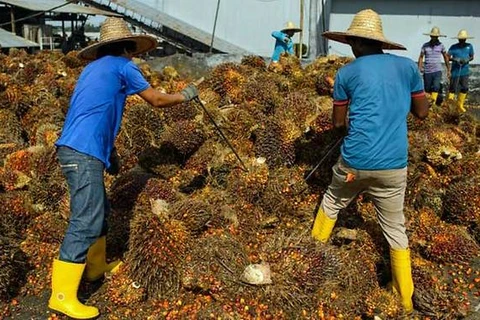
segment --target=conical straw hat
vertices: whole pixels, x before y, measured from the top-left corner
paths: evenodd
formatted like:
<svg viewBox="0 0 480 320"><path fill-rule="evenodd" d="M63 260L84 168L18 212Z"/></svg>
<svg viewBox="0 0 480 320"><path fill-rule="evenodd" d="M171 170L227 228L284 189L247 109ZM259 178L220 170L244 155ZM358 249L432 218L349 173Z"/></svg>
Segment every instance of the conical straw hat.
<svg viewBox="0 0 480 320"><path fill-rule="evenodd" d="M289 21L290 22L287 22L282 30L281 30L282 32L289 31L299 32L303 30L301 28L297 28L293 22Z"/></svg>
<svg viewBox="0 0 480 320"><path fill-rule="evenodd" d="M437 27L433 27L430 32L431 33L424 33L424 35L427 35L435 37L445 37L447 36L440 33L440 29Z"/></svg>
<svg viewBox="0 0 480 320"><path fill-rule="evenodd" d="M453 39L470 39L474 38L469 36L467 31L465 29L461 29L463 30L460 30L457 36L458 37L453 37Z"/></svg>
<svg viewBox="0 0 480 320"><path fill-rule="evenodd" d="M126 23L123 19L114 17L108 17L102 25L100 31L100 41L85 48L78 53L79 58L87 60L92 60L96 59L98 49L105 45L126 40L135 42L137 47L135 52L131 53L134 55L138 55L149 51L153 49L157 46L157 41L154 37L147 35L134 35L129 29Z"/></svg>
<svg viewBox="0 0 480 320"><path fill-rule="evenodd" d="M386 39L383 33L382 22L380 16L374 11L370 9L366 9L357 13L354 17L349 28L348 28L346 32L340 32L328 31L321 34L328 39L348 44L347 37L357 37L379 41L383 43L382 49L390 49L407 50L404 46Z"/></svg>

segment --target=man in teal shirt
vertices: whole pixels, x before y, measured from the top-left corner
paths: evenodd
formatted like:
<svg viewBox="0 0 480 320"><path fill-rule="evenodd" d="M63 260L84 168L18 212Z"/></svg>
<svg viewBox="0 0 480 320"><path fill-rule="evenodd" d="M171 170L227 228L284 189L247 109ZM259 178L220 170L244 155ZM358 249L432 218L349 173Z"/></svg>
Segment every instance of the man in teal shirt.
<svg viewBox="0 0 480 320"><path fill-rule="evenodd" d="M274 63L278 62L282 53L294 54L292 38L296 32L300 32L301 30L300 28L296 28L293 22L287 22L285 26L286 27L279 31L273 31L271 35L276 39L274 50L272 57L272 62Z"/></svg>
<svg viewBox="0 0 480 320"><path fill-rule="evenodd" d="M464 105L468 90L469 70L469 62L474 59L474 52L473 45L466 42L467 39L471 39L466 30L461 30L455 38L458 39L458 43L451 46L448 51L448 54L452 63L452 67L449 94L448 99L453 100L455 94L459 91L457 99L458 111L462 113L466 112Z"/></svg>
<svg viewBox="0 0 480 320"><path fill-rule="evenodd" d="M328 241L334 227L339 211L343 209L360 194L365 193L371 197L382 231L390 246L390 254L392 273L392 286L400 295L404 309L408 313L413 310L412 297L414 288L411 272L410 254L403 210L403 205L407 179L408 144L407 131L407 117L410 112L421 120L428 115L428 102L425 95L422 78L414 61L405 57L383 53L384 49L406 49L401 45L390 41L384 38L380 16L372 10L366 9L356 14L347 32L326 32L322 35L329 39L349 44L356 59L339 70L336 76L333 98L333 126L347 131L341 149L341 156L333 168L332 181L324 195L313 225L312 236L322 242Z"/></svg>

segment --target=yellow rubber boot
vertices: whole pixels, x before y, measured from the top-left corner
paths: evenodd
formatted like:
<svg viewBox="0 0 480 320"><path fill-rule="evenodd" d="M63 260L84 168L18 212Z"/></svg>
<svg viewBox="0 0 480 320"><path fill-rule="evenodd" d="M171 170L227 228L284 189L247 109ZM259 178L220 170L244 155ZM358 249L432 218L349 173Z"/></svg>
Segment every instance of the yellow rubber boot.
<svg viewBox="0 0 480 320"><path fill-rule="evenodd" d="M77 295L77 291L85 268L85 264L81 264L66 262L54 258L52 274L52 293L49 302L48 307L53 310L61 313L75 319L91 319L97 317L100 311L96 308L91 306L87 306L78 301Z"/></svg>
<svg viewBox="0 0 480 320"><path fill-rule="evenodd" d="M431 96L432 104L435 104L437 100L438 96L438 92L432 92L430 98Z"/></svg>
<svg viewBox="0 0 480 320"><path fill-rule="evenodd" d="M448 98L448 100L454 100L454 93L449 93Z"/></svg>
<svg viewBox="0 0 480 320"><path fill-rule="evenodd" d="M103 237L98 238L94 244L90 247L87 254L85 276L85 280L92 282L98 280L103 277L106 272L115 273L119 268L122 263L118 260L107 264L106 261L106 236L101 236Z"/></svg>
<svg viewBox="0 0 480 320"><path fill-rule="evenodd" d="M312 232L312 237L319 241L324 243L328 241L333 229L337 219L332 219L326 216L326 215L322 209L319 209L316 216L313 227Z"/></svg>
<svg viewBox="0 0 480 320"><path fill-rule="evenodd" d="M410 249L391 249L390 253L392 276L392 286L394 290L401 296L402 304L404 308L405 312L409 313L413 311L413 306L412 299L414 288L411 271Z"/></svg>
<svg viewBox="0 0 480 320"><path fill-rule="evenodd" d="M458 96L457 100L458 106L458 111L461 113L465 113L466 111L464 104L466 99L467 93L459 93Z"/></svg>

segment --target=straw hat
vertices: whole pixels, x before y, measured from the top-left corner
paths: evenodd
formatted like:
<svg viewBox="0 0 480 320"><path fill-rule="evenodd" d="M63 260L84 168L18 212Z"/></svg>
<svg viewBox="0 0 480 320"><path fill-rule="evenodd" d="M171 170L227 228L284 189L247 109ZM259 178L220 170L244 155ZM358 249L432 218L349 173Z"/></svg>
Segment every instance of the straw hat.
<svg viewBox="0 0 480 320"><path fill-rule="evenodd" d="M446 36L440 33L440 29L436 26L431 29L430 33L424 33L424 35L428 35L434 37L446 37Z"/></svg>
<svg viewBox="0 0 480 320"><path fill-rule="evenodd" d="M468 34L466 30L465 29L461 29L463 30L460 30L457 36L458 37L453 37L453 39L472 39L473 37L468 36Z"/></svg>
<svg viewBox="0 0 480 320"><path fill-rule="evenodd" d="M141 54L151 50L157 46L157 42L154 37L147 35L134 35L129 29L125 21L122 18L108 17L102 25L100 31L100 41L85 48L78 53L79 58L87 60L92 60L96 59L97 52L102 46L113 43L127 40L136 42L137 50L132 54L135 55Z"/></svg>
<svg viewBox="0 0 480 320"><path fill-rule="evenodd" d="M379 41L383 43L382 49L390 49L407 50L403 45L387 40L383 33L382 22L380 16L374 11L370 9L366 9L358 12L354 17L349 28L346 32L338 32L328 31L321 34L328 39L348 44L347 37L357 37Z"/></svg>
<svg viewBox="0 0 480 320"><path fill-rule="evenodd" d="M290 21L286 23L284 28L281 30L282 32L289 31L299 32L303 30L301 28L297 28L293 22Z"/></svg>

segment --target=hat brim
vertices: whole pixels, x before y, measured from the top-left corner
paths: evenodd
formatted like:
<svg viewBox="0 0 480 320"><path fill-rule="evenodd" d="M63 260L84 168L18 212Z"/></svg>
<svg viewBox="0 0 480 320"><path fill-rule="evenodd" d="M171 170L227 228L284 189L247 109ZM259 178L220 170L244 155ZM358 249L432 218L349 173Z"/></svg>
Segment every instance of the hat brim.
<svg viewBox="0 0 480 320"><path fill-rule="evenodd" d="M281 32L289 31L300 32L303 30L299 28L284 28L286 29L282 29Z"/></svg>
<svg viewBox="0 0 480 320"><path fill-rule="evenodd" d="M338 32L328 31L323 33L322 32L322 36L328 39L346 44L348 44L347 37L355 37L367 39L374 40L378 41L382 43L382 49L389 50L406 50L406 48L402 45L388 40L383 38L372 35L361 35L345 32Z"/></svg>
<svg viewBox="0 0 480 320"><path fill-rule="evenodd" d="M435 34L427 33L422 34L424 35L436 37L446 37L446 35L440 34L439 35Z"/></svg>
<svg viewBox="0 0 480 320"><path fill-rule="evenodd" d="M81 50L78 54L78 58L85 60L95 60L99 49L100 48L108 44L125 41L134 41L137 47L136 51L132 53L133 56L145 53L154 49L157 45L157 41L154 37L147 35L133 35L112 40L102 41L93 44Z"/></svg>
<svg viewBox="0 0 480 320"><path fill-rule="evenodd" d="M452 39L460 39L458 40L464 39L464 40L468 39L472 39L475 37L471 37L469 36L467 37L452 37Z"/></svg>

